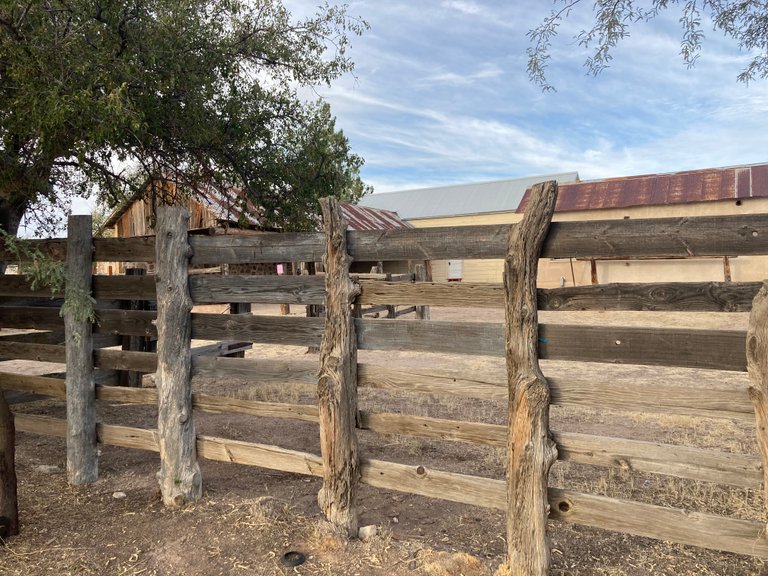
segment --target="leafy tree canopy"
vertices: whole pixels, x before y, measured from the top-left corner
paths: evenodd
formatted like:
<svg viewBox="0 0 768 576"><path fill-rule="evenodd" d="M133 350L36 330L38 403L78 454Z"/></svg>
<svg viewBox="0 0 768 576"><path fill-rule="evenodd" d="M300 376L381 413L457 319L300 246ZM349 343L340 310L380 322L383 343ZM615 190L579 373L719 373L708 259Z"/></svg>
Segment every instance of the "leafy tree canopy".
<svg viewBox="0 0 768 576"><path fill-rule="evenodd" d="M665 11L678 10L681 29L681 55L685 64L690 67L694 65L701 52L704 37L702 22L711 22L714 29L734 39L740 48L750 54L750 61L738 75L738 80L744 82L768 77L768 0L596 0L588 5L580 0L554 0L556 7L540 25L527 33L532 43L528 49L528 73L531 80L546 90L553 89L546 76L546 69L551 57L550 50L559 27L576 10L592 10L591 27L583 30L574 37L579 44L592 52L584 64L590 74L596 75L608 67L612 59L612 51L620 41L629 35L632 27L638 23L651 21Z"/></svg>
<svg viewBox="0 0 768 576"><path fill-rule="evenodd" d="M304 101L298 94L299 89L328 83L354 68L347 52L351 38L364 30L367 24L348 15L346 6L322 6L314 17L296 21L278 0L1 0L0 5L0 228L15 234L21 214L30 209L48 226L54 209L71 194L87 195L95 189L110 206L122 201L151 178L169 178L181 191L203 186L241 186L270 223L290 230L310 226L319 195L337 194L354 200L367 190L358 177L362 159L351 152L346 137L337 129L327 104Z"/></svg>

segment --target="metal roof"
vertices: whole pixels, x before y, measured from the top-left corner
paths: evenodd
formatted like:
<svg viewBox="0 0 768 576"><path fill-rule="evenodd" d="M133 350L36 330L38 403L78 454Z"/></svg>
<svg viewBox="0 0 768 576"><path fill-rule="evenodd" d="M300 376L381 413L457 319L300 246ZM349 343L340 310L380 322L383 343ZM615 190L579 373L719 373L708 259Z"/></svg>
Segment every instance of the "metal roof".
<svg viewBox="0 0 768 576"><path fill-rule="evenodd" d="M365 196L359 202L360 206L383 209L395 212L402 218L407 220L499 212L510 212L516 210L527 189L537 183L550 180L557 180L560 184L578 181L578 172L562 173L504 180L416 189L393 192L377 193Z"/></svg>
<svg viewBox="0 0 768 576"><path fill-rule="evenodd" d="M354 205L347 203L340 203L343 215L347 223L347 229L352 230L379 230L411 228L411 226L400 218L397 213L391 211Z"/></svg>
<svg viewBox="0 0 768 576"><path fill-rule="evenodd" d="M716 168L661 174L656 174L580 182L560 185L556 210L560 212L631 207L636 206L669 205L702 202L746 199L756 197L768 197L768 164L757 164L732 167ZM516 212L524 212L529 192L527 191Z"/></svg>

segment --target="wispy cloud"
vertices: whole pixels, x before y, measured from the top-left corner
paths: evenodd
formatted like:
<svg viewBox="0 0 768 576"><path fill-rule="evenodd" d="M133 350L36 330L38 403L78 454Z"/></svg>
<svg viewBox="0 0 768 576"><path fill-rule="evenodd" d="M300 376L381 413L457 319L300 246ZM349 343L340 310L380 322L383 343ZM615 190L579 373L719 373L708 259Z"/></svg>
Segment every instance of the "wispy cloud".
<svg viewBox="0 0 768 576"><path fill-rule="evenodd" d="M679 24L673 14L635 29L614 53L613 66L597 78L587 77L581 64L590 53L570 38L589 23L586 9L562 28L562 38L555 44L550 74L559 92L544 94L526 79L526 32L547 15L552 5L538 0L522 0L512 3L500 0L426 0L422 2L358 0L352 9L370 22L372 31L354 42L352 55L357 64L356 77L343 79L324 93L355 150L367 160L362 175L381 191L578 169L583 179L768 161L768 142L763 128L768 122L768 99L763 82L747 87L734 80L746 58L730 40L709 34L696 68L687 71L680 58Z"/></svg>

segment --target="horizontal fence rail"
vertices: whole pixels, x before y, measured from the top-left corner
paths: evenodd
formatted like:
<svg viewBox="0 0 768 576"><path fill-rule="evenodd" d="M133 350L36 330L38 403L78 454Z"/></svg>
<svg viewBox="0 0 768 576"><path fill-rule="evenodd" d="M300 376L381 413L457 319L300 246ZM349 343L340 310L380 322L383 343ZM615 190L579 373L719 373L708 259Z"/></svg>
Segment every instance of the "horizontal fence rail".
<svg viewBox="0 0 768 576"><path fill-rule="evenodd" d="M768 542L760 536L765 526L760 522L735 519L710 514L685 511L550 487L549 498L553 519L669 541L736 553L768 558ZM423 466L413 466L369 459L361 461L361 482L372 486L478 506L504 510L506 506L506 485L504 481L433 470ZM314 476L322 476L322 462L317 455L253 443L198 436L197 453L204 458ZM158 452L158 440L156 431L129 427L99 424L97 430L100 443ZM16 414L16 426L19 431L64 437L66 430L66 421L48 417Z"/></svg>
<svg viewBox="0 0 768 576"><path fill-rule="evenodd" d="M540 257L546 258L599 258L724 256L768 254L768 214L750 215L690 217L635 220L614 220L552 223ZM360 261L459 259L499 259L504 257L510 224L477 226L348 232L349 251L353 259ZM189 242L193 250L191 265L218 265L227 263L321 261L324 247L322 233L265 234L250 236L191 236ZM94 239L94 261L154 262L154 237ZM31 241L40 251L55 259L63 260L66 255L66 240ZM0 257L13 259L13 255L0 250Z"/></svg>
<svg viewBox="0 0 768 576"><path fill-rule="evenodd" d="M671 283L611 284L538 290L538 309L550 311L686 311L709 312L748 312L761 283L757 282L739 283L727 282ZM324 279L320 276L287 276L202 275L189 277L191 297L196 304L230 303L237 302L276 304L322 304L324 300ZM503 308L503 286L499 284L400 282L360 279L361 293L358 302L363 305L381 304L411 306L416 305L494 308ZM151 276L97 276L93 276L93 296L101 300L152 300L156 298L155 278ZM53 294L47 287L32 289L29 282L23 275L0 276L0 297L62 297L62 293Z"/></svg>
<svg viewBox="0 0 768 576"><path fill-rule="evenodd" d="M482 374L470 369L428 370L360 363L353 352L342 355L347 383L341 388L353 416L339 423L328 417L333 395L319 394L318 405L261 401L191 392L190 377L180 383L192 394L191 407L202 411L288 419L319 425L321 439L344 428L348 443L322 444L322 456L265 445L190 434L186 438L200 457L323 477L325 487L341 472L330 450L349 457L349 496L354 500L356 478L369 485L510 512L505 481L369 459L358 456L357 434L399 435L499 448L520 442L509 426L357 409L357 389L449 395L505 403L514 381L501 371ZM181 284L194 304L231 304L233 310L248 310L247 303L313 305L327 304L326 295L343 293L333 319L365 306L384 308L427 306L502 308L510 297L501 284L413 282L414 275L382 276L348 274L350 262L505 259L512 229L518 237L525 224L346 232L339 222L350 258L342 247L334 275L300 276L282 275L248 276L187 273L187 263L201 266L252 263L325 262L334 245L328 233L186 236L177 224ZM768 215L552 223L540 258L669 258L768 255ZM538 359L678 367L745 372L748 366L745 331L550 324L538 324ZM308 359L223 358L205 355L228 351L228 342L320 347L322 358L335 360L327 338L340 338L328 320L317 317L190 314L191 338L220 342L191 350L191 377L248 379L252 382L299 386L305 392L318 386L318 360ZM536 506L551 506L549 518L675 542L768 558L768 544L762 523L661 507L550 487L547 496L547 463ZM754 427L754 392L736 378L699 385L676 385L661 378L654 382L611 381L610 376L571 379L558 372L558 363L544 363L552 405L730 419ZM733 486L749 490L762 488L766 477L762 456L555 430L552 434L559 461ZM131 371L134 376L159 370L157 353L99 348L109 342L126 344L129 337L158 337L156 311L126 309L125 301L156 301L158 278L151 276L94 276L89 280L98 303L94 348L84 356L97 371L95 394L91 393L88 408L95 415L94 399L123 404L158 405L158 389L112 387L114 370ZM554 289L526 289L526 302L540 310L748 312L762 283L721 282L596 285ZM407 351L503 358L511 343L505 342L504 323L354 319L339 323L353 350ZM47 331L0 337L0 357L64 363L66 359L59 309L61 295L42 288L32 290L24 276L0 277L0 327ZM155 238L94 239L94 261L155 262ZM0 389L67 400L71 388L59 378L0 372ZM158 452L158 431L98 423L96 431L100 443ZM68 431L66 421L17 413L17 430L63 437ZM37 241L34 246L55 259L66 258L66 240ZM530 350L536 347L536 324L529 324Z"/></svg>
<svg viewBox="0 0 768 576"><path fill-rule="evenodd" d="M591 407L627 411L688 415L694 417L735 419L754 425L754 407L749 397L747 384L692 387L663 382L641 384L594 379L565 379L545 368L554 405ZM387 367L369 363L358 363L358 385L365 388L476 398L482 400L507 402L507 385L504 377L484 377L471 370L433 370ZM245 378L257 383L315 385L318 365L316 360L295 359L289 360L195 356L192 361L192 375L198 377ZM113 350L94 350L94 365L100 368L154 373L157 367L157 357L154 353ZM0 357L48 362L65 362L64 347L59 345L0 341Z"/></svg>
<svg viewBox="0 0 768 576"><path fill-rule="evenodd" d="M540 324L539 329L539 355L541 359L684 367L736 371L746 371L745 331L706 330L609 326L589 326ZM491 356L504 356L503 324L459 322L355 319L358 348L374 350L406 350ZM192 338L305 346L318 346L322 338L324 319L318 318L208 314L192 314ZM98 310L96 333L148 336L156 336L155 311ZM31 307L8 308L3 323L6 327L46 330L60 330L64 326L57 309Z"/></svg>
<svg viewBox="0 0 768 576"><path fill-rule="evenodd" d="M756 457L666 444L565 432L555 432L554 436L558 446L558 459L605 467L639 471L750 488L760 488L762 476L760 459ZM394 434L501 447L506 446L507 427L500 425L397 414L377 413L362 411L359 415L359 428L382 434ZM317 406L310 405L267 402L196 393L193 396L193 406L201 410L220 413L234 413L318 422ZM65 381L46 377L0 373L0 388L66 399ZM158 399L157 390L99 386L96 393L97 399L114 402L155 405Z"/></svg>

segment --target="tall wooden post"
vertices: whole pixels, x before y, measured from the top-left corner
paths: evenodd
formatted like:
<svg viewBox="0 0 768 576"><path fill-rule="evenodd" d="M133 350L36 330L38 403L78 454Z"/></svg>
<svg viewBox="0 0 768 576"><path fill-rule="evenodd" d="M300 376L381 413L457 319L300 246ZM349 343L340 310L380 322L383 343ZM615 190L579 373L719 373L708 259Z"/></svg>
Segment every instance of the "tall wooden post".
<svg viewBox="0 0 768 576"><path fill-rule="evenodd" d="M15 471L15 429L13 415L2 391L0 391L0 538L4 539L19 533L19 526L17 496L17 479Z"/></svg>
<svg viewBox="0 0 768 576"><path fill-rule="evenodd" d="M326 312L325 329L320 351L320 366L318 378L318 395L321 451L323 460L323 486L318 496L318 503L330 522L352 537L358 536L358 517L356 505L357 488L360 474L357 436L355 431L357 415L357 346L351 304L360 291L359 286L352 281L349 274L351 259L347 251L346 227L338 201L334 198L322 198L321 203L326 246L323 261L325 269L326 294L325 299Z"/></svg>
<svg viewBox="0 0 768 576"><path fill-rule="evenodd" d="M95 482L98 478L98 461L96 427L96 410L93 359L92 321L84 317L88 312L81 309L83 297L91 294L92 282L92 220L90 215L72 215L68 220L66 291L67 306L64 312L66 357L67 445L67 471L70 484L77 485Z"/></svg>
<svg viewBox="0 0 768 576"><path fill-rule="evenodd" d="M424 264L417 264L414 269L414 278L416 282L427 282L427 272ZM430 320L431 315L429 306L416 306L416 319L423 320Z"/></svg>
<svg viewBox="0 0 768 576"><path fill-rule="evenodd" d="M747 356L747 367L750 380L749 392L753 403L756 417L757 442L761 457L763 472L763 483L764 497L768 492L768 280L766 280L753 301L747 334L746 350ZM768 498L764 498L766 510L766 519L768 519Z"/></svg>
<svg viewBox="0 0 768 576"><path fill-rule="evenodd" d="M192 414L191 359L190 351L192 302L188 286L188 263L191 253L187 235L189 216L187 209L180 206L164 206L158 208L156 225L158 365L157 373L158 403L158 426L161 466L158 476L164 505L176 507L198 500L202 492L202 481L196 453L196 437Z"/></svg>
<svg viewBox="0 0 768 576"><path fill-rule="evenodd" d="M546 576L550 566L550 553L547 526L549 510L547 488L548 473L557 456L557 448L550 436L549 425L550 390L538 364L538 326L536 288L538 258L551 221L557 197L557 184L553 181L535 185L522 221L511 229L505 265L504 282L506 297L506 359L509 389L507 490L507 541L509 574L516 576Z"/></svg>

